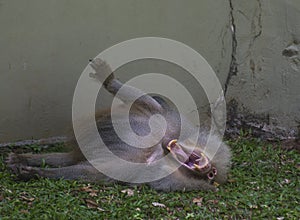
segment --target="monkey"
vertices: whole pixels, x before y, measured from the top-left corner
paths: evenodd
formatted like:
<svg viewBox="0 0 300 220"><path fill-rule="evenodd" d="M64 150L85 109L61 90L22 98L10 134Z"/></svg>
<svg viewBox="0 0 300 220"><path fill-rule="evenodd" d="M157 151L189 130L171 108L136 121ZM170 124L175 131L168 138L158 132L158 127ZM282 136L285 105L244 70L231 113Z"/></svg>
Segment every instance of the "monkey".
<svg viewBox="0 0 300 220"><path fill-rule="evenodd" d="M161 114L165 119L167 124L165 133L161 139L155 144L148 148L139 148L131 146L120 139L114 130L112 122L111 110L102 110L95 115L96 125L99 133L102 138L104 143L114 155L124 160L136 163L140 163L151 164L168 155L170 156L165 166L159 169L167 169L176 164L178 168L169 174L157 180L133 184L145 184L156 190L165 192L174 191L209 190L216 190L218 185L226 183L231 161L231 153L229 147L216 135L211 136L213 143L219 143L214 145L216 151L215 155L210 155L205 145L207 141L209 132L205 129L200 129L196 141L189 138L191 130L187 129L186 134L181 129L181 124L185 122L184 128L193 127L189 121L179 113L175 106L165 98L147 94L136 88L127 85L123 85L114 75L109 64L99 58L94 58L89 64L95 72L89 74L93 79L100 81L105 89L122 101L118 111L119 120L122 122L127 115L124 114L124 107L134 100L134 102L130 108L129 120L131 128L137 135L144 136L150 132L149 119L153 114ZM92 165L86 158L79 147L75 137L71 137L67 145L72 146L72 150L68 152L64 152L37 154L21 154L11 153L7 156L6 161L7 167L22 180L28 180L32 178L41 177L55 179L63 178L69 180L76 180L106 184L114 183L129 184L110 177L101 172ZM82 136L88 143L93 141L94 138L90 136L89 131L82 130ZM142 94L139 98L135 100L136 94ZM131 138L130 133L124 133ZM47 167L40 166L45 163ZM142 173L138 173L135 175L142 175ZM180 136L181 132L185 134Z"/></svg>

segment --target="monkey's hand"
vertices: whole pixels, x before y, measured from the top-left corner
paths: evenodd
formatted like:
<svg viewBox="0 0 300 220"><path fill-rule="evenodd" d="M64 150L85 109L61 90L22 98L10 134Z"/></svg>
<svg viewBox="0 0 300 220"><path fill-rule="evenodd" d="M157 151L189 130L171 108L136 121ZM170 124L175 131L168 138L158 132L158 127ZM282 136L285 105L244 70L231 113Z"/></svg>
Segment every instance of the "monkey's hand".
<svg viewBox="0 0 300 220"><path fill-rule="evenodd" d="M106 62L99 58L96 58L90 62L90 66L95 70L95 73L90 73L90 75L89 76L98 80L106 86L108 86L114 78L114 75L111 69L111 68Z"/></svg>

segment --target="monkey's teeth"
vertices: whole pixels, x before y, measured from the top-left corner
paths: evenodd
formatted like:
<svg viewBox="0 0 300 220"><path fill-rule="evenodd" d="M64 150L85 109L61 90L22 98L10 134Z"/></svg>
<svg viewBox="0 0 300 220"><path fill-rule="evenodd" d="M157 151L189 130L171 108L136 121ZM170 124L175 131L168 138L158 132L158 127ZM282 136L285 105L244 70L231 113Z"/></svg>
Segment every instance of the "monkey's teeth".
<svg viewBox="0 0 300 220"><path fill-rule="evenodd" d="M197 169L201 170L205 168L207 167L205 165L204 167L197 165L199 164L194 163L194 165Z"/></svg>
<svg viewBox="0 0 300 220"><path fill-rule="evenodd" d="M201 169L199 165L194 163L193 166L198 169L200 170Z"/></svg>

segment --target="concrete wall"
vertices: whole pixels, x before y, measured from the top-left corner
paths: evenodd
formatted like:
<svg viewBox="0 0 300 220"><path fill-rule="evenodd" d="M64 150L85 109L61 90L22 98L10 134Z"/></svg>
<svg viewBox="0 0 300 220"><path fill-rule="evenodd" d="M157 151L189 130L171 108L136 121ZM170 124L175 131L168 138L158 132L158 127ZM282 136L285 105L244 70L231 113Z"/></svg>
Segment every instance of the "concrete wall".
<svg viewBox="0 0 300 220"><path fill-rule="evenodd" d="M233 118L246 119L240 115L250 115L249 123L256 122L255 126L265 126L272 131L278 129L286 136L296 134L299 119L300 105L299 43L300 39L300 2L296 0L266 0L262 1L248 0L205 0L201 1L195 0L186 1L176 0L129 0L125 1L107 0L70 1L66 0L31 0L27 1L9 0L1 0L0 5L0 142L35 138L36 139L62 135L66 127L71 124L71 108L73 92L78 78L90 59L103 50L119 42L138 37L153 36L169 38L183 42L196 50L203 55L214 69L226 91L226 98L229 104L231 127L238 127ZM191 87L192 93L198 94L200 90L190 77L188 78L177 69L173 72L179 79ZM195 97L202 112L207 111L207 104L202 94ZM130 66L122 71L138 72L141 70L139 66ZM145 71L151 69L151 64L147 64ZM170 70L167 65L163 65L162 69ZM109 98L103 97L104 101Z"/></svg>
<svg viewBox="0 0 300 220"><path fill-rule="evenodd" d="M277 0L262 1L232 0L232 4L231 8L233 19L233 23L236 29L234 37L237 43L234 49L233 55L237 60L231 64L237 68L235 72L230 73L230 79L226 96L230 107L230 101L235 100L231 104L237 107L236 111L244 116L242 117L236 116L243 123L266 132L271 136L275 134L279 137L290 137L297 136L297 128L300 124L300 56L299 52L300 46L300 1L296 0L289 0L285 1Z"/></svg>

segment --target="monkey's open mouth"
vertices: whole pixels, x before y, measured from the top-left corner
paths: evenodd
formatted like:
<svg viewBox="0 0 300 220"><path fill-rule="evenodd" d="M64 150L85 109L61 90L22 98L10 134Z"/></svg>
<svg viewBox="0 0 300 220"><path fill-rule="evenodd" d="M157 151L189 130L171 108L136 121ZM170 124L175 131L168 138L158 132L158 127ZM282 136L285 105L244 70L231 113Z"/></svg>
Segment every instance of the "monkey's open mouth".
<svg viewBox="0 0 300 220"><path fill-rule="evenodd" d="M203 153L198 154L195 152L193 152L189 155L184 151L183 150L179 144L177 144L177 140L171 140L168 144L167 149L171 152L175 159L181 163L184 166L193 171L203 174L207 174L208 179L213 179L217 174L217 169L211 165L211 164L207 156Z"/></svg>

